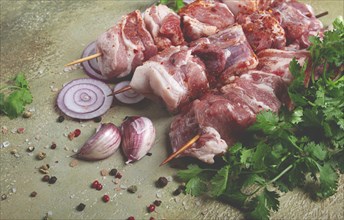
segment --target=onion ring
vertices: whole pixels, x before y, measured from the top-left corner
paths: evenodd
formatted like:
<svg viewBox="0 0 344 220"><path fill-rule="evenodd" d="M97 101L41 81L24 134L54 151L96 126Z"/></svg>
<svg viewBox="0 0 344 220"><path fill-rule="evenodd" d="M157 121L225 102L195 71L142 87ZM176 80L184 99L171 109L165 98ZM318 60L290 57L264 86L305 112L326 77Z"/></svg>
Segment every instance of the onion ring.
<svg viewBox="0 0 344 220"><path fill-rule="evenodd" d="M132 89L126 91L115 95L115 98L119 101L125 104L134 104L139 102L143 100L144 98L144 96L136 92ZM115 85L114 90L115 91L117 91L126 86L130 84L130 81L123 81Z"/></svg>
<svg viewBox="0 0 344 220"><path fill-rule="evenodd" d="M112 92L108 85L98 80L87 78L80 79L74 80L65 85L60 92L57 98L57 104L60 110L68 116L78 119L91 119L102 115L110 108L113 101L113 97L108 95Z"/></svg>

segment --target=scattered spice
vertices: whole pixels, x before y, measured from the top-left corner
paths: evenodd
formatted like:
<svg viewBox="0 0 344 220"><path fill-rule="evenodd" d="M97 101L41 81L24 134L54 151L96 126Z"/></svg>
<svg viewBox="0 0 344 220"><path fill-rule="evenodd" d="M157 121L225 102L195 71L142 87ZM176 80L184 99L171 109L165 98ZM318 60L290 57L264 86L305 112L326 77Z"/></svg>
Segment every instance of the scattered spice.
<svg viewBox="0 0 344 220"><path fill-rule="evenodd" d="M109 173L107 169L102 169L100 172L101 176L107 176Z"/></svg>
<svg viewBox="0 0 344 220"><path fill-rule="evenodd" d="M60 115L62 116L60 116L57 118L57 122L61 123L65 120L64 116Z"/></svg>
<svg viewBox="0 0 344 220"><path fill-rule="evenodd" d="M79 129L75 129L74 132L74 136L77 137L81 134L81 130Z"/></svg>
<svg viewBox="0 0 344 220"><path fill-rule="evenodd" d="M128 187L127 191L131 193L133 193L137 192L137 186L136 185L132 185Z"/></svg>
<svg viewBox="0 0 344 220"><path fill-rule="evenodd" d="M155 218L154 217L150 217L149 220L155 220Z"/></svg>
<svg viewBox="0 0 344 220"><path fill-rule="evenodd" d="M165 187L168 183L168 181L166 177L159 177L159 178L156 182L156 186L160 188L161 188Z"/></svg>
<svg viewBox="0 0 344 220"><path fill-rule="evenodd" d="M26 128L20 127L22 128L17 128L17 133L22 134L24 133L25 129Z"/></svg>
<svg viewBox="0 0 344 220"><path fill-rule="evenodd" d="M102 198L103 201L107 203L108 201L109 203L110 198L108 194L107 196L106 193Z"/></svg>
<svg viewBox="0 0 344 220"><path fill-rule="evenodd" d="M57 180L57 177L53 176L49 179L48 183L50 184L54 184Z"/></svg>
<svg viewBox="0 0 344 220"><path fill-rule="evenodd" d="M117 169L111 169L111 171L109 173L110 176L115 176L117 173Z"/></svg>
<svg viewBox="0 0 344 220"><path fill-rule="evenodd" d="M37 193L38 192L35 191L31 192L30 197L36 197Z"/></svg>
<svg viewBox="0 0 344 220"><path fill-rule="evenodd" d="M152 154L153 153L149 152L145 155L150 156L152 156Z"/></svg>
<svg viewBox="0 0 344 220"><path fill-rule="evenodd" d="M24 117L22 118L30 118L32 116L32 112L30 111L25 111L22 116Z"/></svg>
<svg viewBox="0 0 344 220"><path fill-rule="evenodd" d="M100 191L100 189L101 191L103 187L100 183L96 188L96 190Z"/></svg>
<svg viewBox="0 0 344 220"><path fill-rule="evenodd" d="M68 135L69 140L73 140L75 136L74 132L70 132Z"/></svg>
<svg viewBox="0 0 344 220"><path fill-rule="evenodd" d="M31 146L30 145L27 149L27 152L33 152L35 149L35 147Z"/></svg>
<svg viewBox="0 0 344 220"><path fill-rule="evenodd" d="M91 184L91 188L96 188L100 183L96 180Z"/></svg>
<svg viewBox="0 0 344 220"><path fill-rule="evenodd" d="M130 216L130 218L129 216L127 220L134 220L136 219L132 216Z"/></svg>
<svg viewBox="0 0 344 220"><path fill-rule="evenodd" d="M15 149L13 149L9 152L14 155L15 154L17 154L17 150Z"/></svg>
<svg viewBox="0 0 344 220"><path fill-rule="evenodd" d="M122 174L119 172L117 172L115 176L115 178L121 179L122 178Z"/></svg>
<svg viewBox="0 0 344 220"><path fill-rule="evenodd" d="M48 175L44 175L42 178L43 183L44 182L48 182L50 180L50 176Z"/></svg>
<svg viewBox="0 0 344 220"><path fill-rule="evenodd" d="M98 123L102 121L102 118L103 117L99 116L93 119L94 121L94 122Z"/></svg>
<svg viewBox="0 0 344 220"><path fill-rule="evenodd" d="M184 189L186 189L184 185L180 185L173 193L174 196L176 196L180 194L186 190Z"/></svg>
<svg viewBox="0 0 344 220"><path fill-rule="evenodd" d="M52 142L51 146L49 147L52 149L56 149L57 146L55 142Z"/></svg>
<svg viewBox="0 0 344 220"><path fill-rule="evenodd" d="M48 164L44 164L46 165L42 165L39 169L40 172L44 174L48 174L49 173L48 169L49 171L50 165Z"/></svg>
<svg viewBox="0 0 344 220"><path fill-rule="evenodd" d="M72 167L74 167L78 165L78 160L74 159L70 162L69 166Z"/></svg>
<svg viewBox="0 0 344 220"><path fill-rule="evenodd" d="M7 195L6 194L2 194L1 196L1 200L3 200L7 199Z"/></svg>
<svg viewBox="0 0 344 220"><path fill-rule="evenodd" d="M10 146L11 145L9 141L6 141L2 143L0 148L6 148Z"/></svg>
<svg viewBox="0 0 344 220"><path fill-rule="evenodd" d="M83 211L85 209L86 205L84 203L80 203L76 208L77 211Z"/></svg>
<svg viewBox="0 0 344 220"><path fill-rule="evenodd" d="M43 160L46 156L46 153L42 152L39 152L37 155L37 159L39 160Z"/></svg>
<svg viewBox="0 0 344 220"><path fill-rule="evenodd" d="M147 208L148 212L151 212L155 211L155 205L154 204L150 204Z"/></svg>
<svg viewBox="0 0 344 220"><path fill-rule="evenodd" d="M153 205L160 206L162 202L161 200L156 200L153 202L155 204Z"/></svg>
<svg viewBox="0 0 344 220"><path fill-rule="evenodd" d="M2 126L2 132L3 134L7 134L8 132L8 128L6 126Z"/></svg>

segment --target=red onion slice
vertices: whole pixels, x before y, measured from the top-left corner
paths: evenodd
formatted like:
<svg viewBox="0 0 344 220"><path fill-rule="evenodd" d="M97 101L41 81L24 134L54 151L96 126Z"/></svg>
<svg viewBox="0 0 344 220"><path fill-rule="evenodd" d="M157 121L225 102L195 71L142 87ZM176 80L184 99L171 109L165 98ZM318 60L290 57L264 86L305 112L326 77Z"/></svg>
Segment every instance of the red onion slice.
<svg viewBox="0 0 344 220"><path fill-rule="evenodd" d="M112 92L108 85L98 80L86 78L74 80L64 86L60 92L57 98L57 104L60 110L68 116L78 119L91 119L102 115L110 108L113 101L113 97L108 95L112 93Z"/></svg>
<svg viewBox="0 0 344 220"><path fill-rule="evenodd" d="M139 102L143 100L144 98L144 96L136 92L132 89L126 91L115 95L116 99L123 103L128 104L134 104ZM130 81L123 81L115 85L114 90L115 91L117 91L126 86L130 84Z"/></svg>

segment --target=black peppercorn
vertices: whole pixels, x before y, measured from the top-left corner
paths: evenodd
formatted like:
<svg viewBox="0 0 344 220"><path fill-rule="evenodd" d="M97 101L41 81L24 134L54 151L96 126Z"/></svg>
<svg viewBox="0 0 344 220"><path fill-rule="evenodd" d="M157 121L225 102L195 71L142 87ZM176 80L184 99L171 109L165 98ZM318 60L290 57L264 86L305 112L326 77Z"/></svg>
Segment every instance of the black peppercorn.
<svg viewBox="0 0 344 220"><path fill-rule="evenodd" d="M111 169L111 171L109 173L110 176L115 176L117 173L117 169Z"/></svg>
<svg viewBox="0 0 344 220"><path fill-rule="evenodd" d="M48 183L50 184L54 184L57 180L57 177L53 176L49 179Z"/></svg>
<svg viewBox="0 0 344 220"><path fill-rule="evenodd" d="M161 188L165 187L168 183L168 182L167 178L163 177L159 177L159 178L156 182L156 186L160 188Z"/></svg>
<svg viewBox="0 0 344 220"><path fill-rule="evenodd" d="M80 203L76 208L77 211L83 211L85 209L86 205L82 203Z"/></svg>
<svg viewBox="0 0 344 220"><path fill-rule="evenodd" d="M43 182L48 182L50 179L49 175L44 175L42 179Z"/></svg>
<svg viewBox="0 0 344 220"><path fill-rule="evenodd" d="M160 200L155 200L154 203L154 205L159 206L161 205L162 201Z"/></svg>
<svg viewBox="0 0 344 220"><path fill-rule="evenodd" d="M173 193L174 196L176 196L180 194L186 190L184 189L186 189L184 185L180 185Z"/></svg>
<svg viewBox="0 0 344 220"><path fill-rule="evenodd" d="M97 123L102 121L102 117L100 116L97 117L93 119L95 123L96 122Z"/></svg>
<svg viewBox="0 0 344 220"><path fill-rule="evenodd" d="M60 115L62 116L60 116L57 118L57 122L61 123L65 120L64 116Z"/></svg>
<svg viewBox="0 0 344 220"><path fill-rule="evenodd" d="M149 152L145 155L149 156L152 156L152 153Z"/></svg>
<svg viewBox="0 0 344 220"><path fill-rule="evenodd" d="M137 190L137 186L135 185L131 185L133 186L128 187L127 191L131 193L135 193Z"/></svg>
<svg viewBox="0 0 344 220"><path fill-rule="evenodd" d="M32 197L36 197L37 193L38 192L34 191L32 192L31 192L30 196Z"/></svg>

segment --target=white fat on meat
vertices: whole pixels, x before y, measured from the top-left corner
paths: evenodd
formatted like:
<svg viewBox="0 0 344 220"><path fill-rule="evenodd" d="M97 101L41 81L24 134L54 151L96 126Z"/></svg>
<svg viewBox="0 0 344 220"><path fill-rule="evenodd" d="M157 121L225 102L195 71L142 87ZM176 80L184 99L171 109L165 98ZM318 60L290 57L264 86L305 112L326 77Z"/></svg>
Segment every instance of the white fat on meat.
<svg viewBox="0 0 344 220"><path fill-rule="evenodd" d="M178 111L182 105L187 104L192 100L203 94L209 87L204 65L200 60L191 54L192 51L185 46L182 47L179 46L166 49L150 59L136 69L132 79L130 85L135 91L153 100L162 100L169 111L173 113Z"/></svg>
<svg viewBox="0 0 344 220"><path fill-rule="evenodd" d="M183 152L183 156L189 156L197 158L202 161L206 163L210 164L214 163L214 157L217 155L223 154L227 151L228 147L228 146L224 140L223 139L222 140L220 135L214 128L210 127L205 127L201 129L201 135L198 141L199 144L194 144L197 146L191 147ZM176 151L177 149L173 150Z"/></svg>
<svg viewBox="0 0 344 220"><path fill-rule="evenodd" d="M182 23L183 31L185 38L189 41L197 40L202 37L206 37L214 34L218 31L223 29L235 23L235 19L233 14L228 8L225 4L216 1L204 0L199 0L185 6L178 12L182 19Z"/></svg>
<svg viewBox="0 0 344 220"><path fill-rule="evenodd" d="M167 108L171 110L177 108L183 97L187 94L187 90L184 86L179 84L169 73L166 68L162 65L156 62L148 61L143 65L137 68L131 81L130 85L134 90L148 98L155 100L158 96L163 100Z"/></svg>
<svg viewBox="0 0 344 220"><path fill-rule="evenodd" d="M258 10L258 4L259 0L222 0L222 2L228 6L228 7L235 16L239 13L250 13L254 11Z"/></svg>

